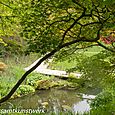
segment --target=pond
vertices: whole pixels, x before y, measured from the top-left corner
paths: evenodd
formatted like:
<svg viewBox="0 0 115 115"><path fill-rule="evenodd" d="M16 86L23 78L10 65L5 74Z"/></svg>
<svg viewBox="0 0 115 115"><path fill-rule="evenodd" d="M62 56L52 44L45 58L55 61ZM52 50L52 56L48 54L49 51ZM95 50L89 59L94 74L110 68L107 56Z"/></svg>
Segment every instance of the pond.
<svg viewBox="0 0 115 115"><path fill-rule="evenodd" d="M37 91L33 94L30 94L19 98L13 99L12 99L9 101L4 103L0 108L7 109L17 108L18 109L34 109L38 110L38 109L43 112L51 112L51 111L55 113L57 113L59 111L71 111L76 113L78 112L82 113L86 111L89 111L90 109L90 108L89 104L88 99L81 99L76 90L72 90L56 89L51 89L49 90L41 90Z"/></svg>

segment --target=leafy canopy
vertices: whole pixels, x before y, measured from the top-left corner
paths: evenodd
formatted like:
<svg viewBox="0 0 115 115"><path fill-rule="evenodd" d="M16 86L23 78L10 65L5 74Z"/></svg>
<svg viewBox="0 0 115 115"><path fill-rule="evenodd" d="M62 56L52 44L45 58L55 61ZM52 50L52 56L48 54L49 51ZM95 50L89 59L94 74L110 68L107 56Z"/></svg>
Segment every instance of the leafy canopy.
<svg viewBox="0 0 115 115"><path fill-rule="evenodd" d="M9 35L15 31L19 33L27 42L28 46L28 52L38 52L45 53L50 51L58 46L60 46L65 43L67 43L73 41L74 44L77 44L73 47L77 46L81 47L85 47L91 44L91 42L99 42L98 44L102 46L104 45L105 47L105 44L100 43L100 35L107 36L112 32L113 32L115 28L114 23L114 15L115 11L113 5L114 7L115 1L113 0L101 0L69 0L17 0L16 1L10 0L2 0L2 2L1 3L0 1L2 15L1 13L1 20L5 20L3 21L8 27L10 24L10 29L11 29L12 26L14 27L12 32L11 32L11 30ZM87 44L83 44L82 42L88 42ZM12 25L12 19L15 23ZM8 29L7 26L5 29L6 29L8 33ZM2 11L5 7L5 9L3 13ZM16 24L17 28L14 26ZM113 45L112 48L114 48ZM6 20L9 19L11 20Z"/></svg>

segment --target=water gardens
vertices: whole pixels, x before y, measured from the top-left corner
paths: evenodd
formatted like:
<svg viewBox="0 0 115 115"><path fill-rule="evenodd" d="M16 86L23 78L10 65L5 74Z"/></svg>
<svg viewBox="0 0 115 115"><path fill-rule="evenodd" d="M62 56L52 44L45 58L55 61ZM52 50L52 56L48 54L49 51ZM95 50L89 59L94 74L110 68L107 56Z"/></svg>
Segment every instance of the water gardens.
<svg viewBox="0 0 115 115"><path fill-rule="evenodd" d="M35 98L37 106L42 109L45 107L45 112L56 112L51 110L56 110L57 103L62 113L69 110L72 115L71 106L67 104L65 100L61 98L62 100L55 98L56 93L58 93L57 89L66 90L65 92L59 93L60 94L70 95L67 90L72 94L67 102L69 103L69 100L72 100L72 96L76 95L77 101L73 100L76 102L80 99L81 93L90 94L98 94L95 99L91 102L90 107L90 114L114 114L115 94L114 90L115 86L114 79L115 65L114 61L115 57L114 52L115 52L114 27L114 0L109 1L107 0L91 1L93 0L86 1L81 0L79 1L75 0L59 1L51 1L41 0L43 1L30 0L16 1L2 0L0 3L0 18L1 22L0 47L0 61L5 63L7 66L5 72L0 72L0 98L1 108L9 108L7 107L15 108L19 107L23 109L22 105L17 103L19 102L14 99L20 99L15 97L21 97L20 100L22 100L24 94L28 95L26 101L29 101L28 96L32 96L36 90L38 90L37 95L34 96L47 95L54 92L51 99L49 96L49 101L45 99ZM65 71L68 73L68 77L63 76L59 77L40 74L33 72L44 60L46 64L49 58L53 58L53 61L49 65L48 69ZM27 67L40 57L43 57L32 68L25 72L24 68ZM81 75L79 79L72 73L80 73ZM54 102L54 109L50 106L48 111L48 106ZM76 104L72 108L79 108ZM16 103L10 102L15 100L18 106L16 106ZM64 95L57 95L59 97ZM41 90L45 90L42 93ZM89 114L88 112L83 114ZM61 104L59 103L64 102Z"/></svg>

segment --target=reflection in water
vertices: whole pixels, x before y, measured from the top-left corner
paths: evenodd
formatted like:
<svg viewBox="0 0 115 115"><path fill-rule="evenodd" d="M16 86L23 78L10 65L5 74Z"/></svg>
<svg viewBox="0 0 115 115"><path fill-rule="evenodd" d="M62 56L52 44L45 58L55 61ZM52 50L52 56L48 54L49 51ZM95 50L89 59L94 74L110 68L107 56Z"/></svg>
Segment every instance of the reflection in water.
<svg viewBox="0 0 115 115"><path fill-rule="evenodd" d="M77 94L77 91L73 90L64 90L53 89L49 90L45 90L37 91L36 92L35 94L30 94L27 96L23 96L23 97L12 100L10 100L10 101L3 104L0 108L2 108L6 109L10 108L14 107L12 108L27 109L43 109L48 112L51 111L49 112L53 111L53 112L69 110L70 112L70 110L74 112L81 112L88 111L90 109L89 104L88 105L86 98L85 100L81 100ZM12 104L9 104L10 103Z"/></svg>
<svg viewBox="0 0 115 115"><path fill-rule="evenodd" d="M75 103L73 106L73 110L76 112L82 113L86 111L86 112L90 110L90 107L86 99L83 99L85 100L78 102L80 103Z"/></svg>

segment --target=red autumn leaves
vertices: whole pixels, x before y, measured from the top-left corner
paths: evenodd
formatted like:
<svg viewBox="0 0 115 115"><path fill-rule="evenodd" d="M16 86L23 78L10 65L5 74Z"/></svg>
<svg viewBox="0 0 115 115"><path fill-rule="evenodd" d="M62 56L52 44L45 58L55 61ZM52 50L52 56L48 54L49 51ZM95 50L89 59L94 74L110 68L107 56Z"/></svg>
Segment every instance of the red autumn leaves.
<svg viewBox="0 0 115 115"><path fill-rule="evenodd" d="M115 42L115 36L112 32L109 36L101 36L100 39L103 43L107 44L111 44Z"/></svg>

